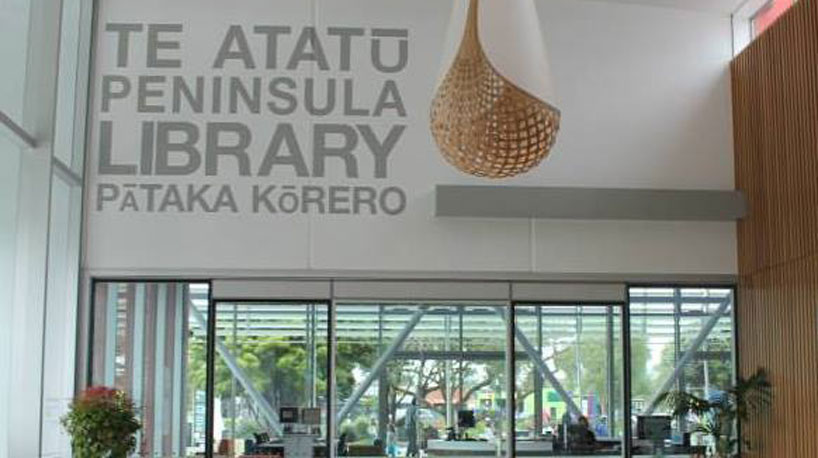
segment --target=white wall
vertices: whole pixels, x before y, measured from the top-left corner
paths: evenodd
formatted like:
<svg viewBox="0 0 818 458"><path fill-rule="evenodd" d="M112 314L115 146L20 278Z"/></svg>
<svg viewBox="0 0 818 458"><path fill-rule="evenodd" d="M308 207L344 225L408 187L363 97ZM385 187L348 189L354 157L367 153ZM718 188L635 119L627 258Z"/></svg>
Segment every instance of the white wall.
<svg viewBox="0 0 818 458"><path fill-rule="evenodd" d="M731 29L729 17L682 10L607 2L562 0L538 2L542 20L546 25L554 75L564 119L558 148L543 180L558 186L636 187L686 189L734 189L730 85L728 64L731 58Z"/></svg>
<svg viewBox="0 0 818 458"><path fill-rule="evenodd" d="M551 37L552 68L566 119L555 159L550 166L553 177L543 182L560 186L631 187L685 189L734 189L730 85L728 64L731 57L730 18L719 15L655 7L586 1L538 1L541 17ZM537 221L535 231L535 270L563 269L569 271L736 273L735 225L731 223L681 223Z"/></svg>
<svg viewBox="0 0 818 458"><path fill-rule="evenodd" d="M735 227L734 223L656 222L606 222L449 219L433 217L433 192L435 184L477 184L686 189L733 189L732 136L728 65L731 55L731 28L728 16L636 5L576 0L537 1L537 7L544 26L563 127L551 156L535 172L499 183L464 176L443 162L428 132L428 107L434 92L449 8L439 0L401 1L350 0L343 2L247 1L242 8L225 8L222 2L209 0L192 12L183 1L158 8L123 0L110 0L102 10L100 25L108 21L143 21L184 22L197 49L184 48L191 61L217 47L225 24L290 23L297 26L315 20L319 29L328 25L399 26L411 29L411 71L397 76L409 112L407 137L393 158L389 182L406 188L410 202L405 213L397 217L351 217L346 215L168 214L95 211L95 184L112 178L96 176L97 151L91 151L85 265L92 273L129 272L197 273L228 269L264 272L274 270L497 271L550 273L735 274ZM101 39L97 55L98 74L116 72L138 75L145 69L114 69L114 41ZM117 133L119 159L137 156L138 133ZM273 119L248 120L262 137ZM307 180L318 185L344 181L335 169L325 179ZM134 115L125 105L109 116L123 121ZM247 178L219 175L219 179L246 185ZM205 65L191 64L190 73L207 71ZM363 176L355 184L383 184ZM298 121L306 128L315 120L302 118ZM205 120L201 115L189 115L188 120Z"/></svg>

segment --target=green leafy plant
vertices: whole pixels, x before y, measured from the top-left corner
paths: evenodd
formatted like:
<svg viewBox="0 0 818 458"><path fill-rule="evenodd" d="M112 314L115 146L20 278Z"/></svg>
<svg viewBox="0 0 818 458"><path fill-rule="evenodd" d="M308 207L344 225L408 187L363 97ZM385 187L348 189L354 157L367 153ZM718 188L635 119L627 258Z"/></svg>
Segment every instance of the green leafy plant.
<svg viewBox="0 0 818 458"><path fill-rule="evenodd" d="M126 393L120 390L104 387L91 387L86 390L70 404L69 411L61 420L63 426L72 439L73 457L78 458L126 458L136 447L136 434L141 427L135 407Z"/></svg>
<svg viewBox="0 0 818 458"><path fill-rule="evenodd" d="M673 417L684 418L694 417L695 425L692 431L704 434L712 439L714 449L710 451L711 455L720 458L726 458L737 456L736 448L739 440L735 431L737 421L745 421L752 415L759 414L772 403L772 388L765 370L761 368L747 379L739 377L735 385L712 399L704 399L683 391L672 391L664 393L658 401L671 409Z"/></svg>

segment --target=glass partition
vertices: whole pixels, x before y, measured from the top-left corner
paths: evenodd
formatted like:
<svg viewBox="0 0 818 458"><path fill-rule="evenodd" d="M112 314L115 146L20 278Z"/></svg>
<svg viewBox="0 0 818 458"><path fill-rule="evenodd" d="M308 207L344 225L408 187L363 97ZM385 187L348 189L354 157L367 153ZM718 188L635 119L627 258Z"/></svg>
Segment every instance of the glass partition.
<svg viewBox="0 0 818 458"><path fill-rule="evenodd" d="M624 425L622 383L624 374L622 356L622 307L595 305L530 305L516 305L515 353L516 429L518 455L547 456L558 454L621 455Z"/></svg>
<svg viewBox="0 0 818 458"><path fill-rule="evenodd" d="M506 406L506 324L503 315L506 304L446 303L338 303L337 312L338 452L352 456L439 456L457 454L499 455L505 453L507 421Z"/></svg>
<svg viewBox="0 0 818 458"><path fill-rule="evenodd" d="M703 419L691 414L680 418L671 418L672 408L659 400L662 394L671 391L679 391L691 394L703 399L713 401L732 385L734 374L734 343L732 310L733 306L733 290L724 288L648 288L630 288L631 379L632 426L634 439L633 450L635 455L653 455L657 453L703 453L714 445L708 436L692 432ZM651 423L667 422L667 430L652 432Z"/></svg>
<svg viewBox="0 0 818 458"><path fill-rule="evenodd" d="M671 408L659 401L664 392L678 390L713 401L732 385L734 374L732 288L630 287L628 305L527 302L523 303L460 301L290 301L210 301L207 283L94 282L91 382L118 387L130 392L140 410L144 427L140 433L138 454L152 456L280 457L285 456L428 456L509 456L510 423L514 423L514 456L624 456L626 431L632 434L631 450L634 455L687 455L704 452L713 445L707 437L691 433L703 417L671 418ZM514 317L514 329L507 327L510 309ZM333 381L335 395L330 404L329 389ZM629 375L631 392L623 391ZM626 334L630 351L624 355Z"/></svg>

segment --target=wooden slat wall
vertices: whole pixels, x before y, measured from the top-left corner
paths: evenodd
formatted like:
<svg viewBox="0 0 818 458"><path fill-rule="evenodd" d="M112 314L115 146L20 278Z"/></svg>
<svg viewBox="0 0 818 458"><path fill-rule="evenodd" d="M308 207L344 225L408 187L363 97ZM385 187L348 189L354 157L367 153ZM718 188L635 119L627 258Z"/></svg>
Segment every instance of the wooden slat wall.
<svg viewBox="0 0 818 458"><path fill-rule="evenodd" d="M754 419L744 429L756 446L743 456L818 458L818 9L817 0L802 0L732 62L732 79L737 188L745 192L749 202L749 216L738 224L739 268L738 327L739 369L745 376L761 366L770 370L775 394L774 407L768 416Z"/></svg>

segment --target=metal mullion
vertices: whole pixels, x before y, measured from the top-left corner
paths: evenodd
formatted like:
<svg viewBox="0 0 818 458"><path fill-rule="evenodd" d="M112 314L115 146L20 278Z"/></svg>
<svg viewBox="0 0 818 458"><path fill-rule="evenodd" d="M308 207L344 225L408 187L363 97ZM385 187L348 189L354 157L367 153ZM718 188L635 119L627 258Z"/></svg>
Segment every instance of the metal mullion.
<svg viewBox="0 0 818 458"><path fill-rule="evenodd" d="M337 457L337 450L335 445L336 435L336 416L337 404L336 395L337 389L335 375L337 344L336 338L337 324L337 304L335 298L335 282L330 280L330 298L327 302L328 312L327 339L328 348L327 355L327 390L326 394L327 400L327 424L326 443L327 451L326 456L333 458Z"/></svg>
<svg viewBox="0 0 818 458"><path fill-rule="evenodd" d="M515 397L516 381L516 358L514 346L515 344L515 330L516 326L515 307L513 300L513 286L509 282L509 296L507 305L506 334L505 353L506 351L506 390L507 432L506 456L509 458L514 458L516 454L516 401Z"/></svg>
<svg viewBox="0 0 818 458"><path fill-rule="evenodd" d="M214 441L215 377L216 333L216 305L212 299L212 284L208 291L208 310L207 333L206 343L207 347L206 356L207 365L206 374L206 410L205 415L206 419L205 458L213 458L214 454L213 439Z"/></svg>
<svg viewBox="0 0 818 458"><path fill-rule="evenodd" d="M616 424L615 417L615 377L614 330L614 306L608 306L607 311L608 315L607 320L606 332L607 342L606 348L607 356L607 369L606 373L608 394L607 396L608 424L609 434L613 436Z"/></svg>
<svg viewBox="0 0 818 458"><path fill-rule="evenodd" d="M626 292L627 301L622 307L622 324L623 378L623 418L623 458L630 458L632 455L632 443L631 412L632 408L631 403L631 379L632 375L631 360L631 333L630 310L630 287Z"/></svg>
<svg viewBox="0 0 818 458"><path fill-rule="evenodd" d="M678 363L682 353L681 348L681 341L682 333L681 329L682 305L681 300L680 291L678 288L674 290L674 368ZM677 381L677 387L679 391L684 391L683 375Z"/></svg>
<svg viewBox="0 0 818 458"><path fill-rule="evenodd" d="M542 433L543 429L542 419L543 409L543 398L542 394L544 385L544 378L538 371L534 371L535 401L535 426L536 432L535 437L539 437ZM543 322L542 307L535 307L536 319L537 348L539 355L543 355L543 347L544 343L543 336ZM516 319L516 308L515 310L515 321Z"/></svg>
<svg viewBox="0 0 818 458"><path fill-rule="evenodd" d="M231 390L230 409L232 417L230 422L231 434L231 438L235 438L236 422L236 412L237 408L236 397L236 379L235 375L231 375ZM232 309L232 316L231 320L232 326L227 331L232 330L232 345L236 347L238 336L238 303L233 303L228 305L230 305ZM226 331L224 335L228 335Z"/></svg>

